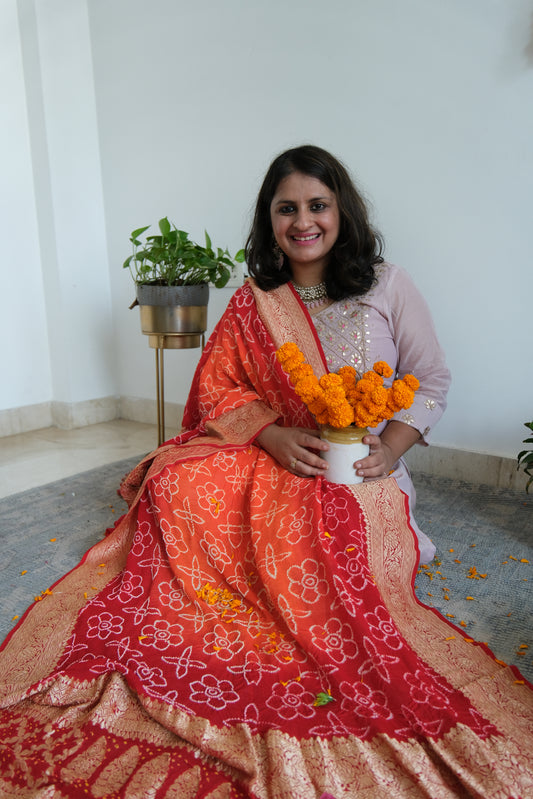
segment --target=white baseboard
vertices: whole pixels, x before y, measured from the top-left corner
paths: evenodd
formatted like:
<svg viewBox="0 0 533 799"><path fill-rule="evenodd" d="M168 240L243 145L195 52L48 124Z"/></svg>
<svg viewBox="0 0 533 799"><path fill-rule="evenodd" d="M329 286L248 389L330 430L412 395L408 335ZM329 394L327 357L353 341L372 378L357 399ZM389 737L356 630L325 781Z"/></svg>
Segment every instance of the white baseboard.
<svg viewBox="0 0 533 799"><path fill-rule="evenodd" d="M115 396L102 398L75 403L58 402L54 401L0 411L0 438L54 426L66 430L78 428L113 420L119 416L119 399Z"/></svg>
<svg viewBox="0 0 533 799"><path fill-rule="evenodd" d="M153 400L131 397L121 397L119 403L119 418L134 421L151 424L157 424L157 402ZM167 432L177 434L180 432L184 406L181 404L169 402L165 402L165 428Z"/></svg>
<svg viewBox="0 0 533 799"><path fill-rule="evenodd" d="M482 484L501 489L524 490L527 482L527 478L523 471L518 471L516 459L432 445L427 447L415 446L409 451L405 457L416 483L416 473L424 473L439 477L459 480L478 485Z"/></svg>
<svg viewBox="0 0 533 799"><path fill-rule="evenodd" d="M3 410L0 411L0 437L5 437L31 431L49 427L54 425L52 413L52 402L48 402L38 404Z"/></svg>
<svg viewBox="0 0 533 799"><path fill-rule="evenodd" d="M53 426L66 430L78 428L113 420L119 417L119 397L105 397L97 399L84 401L76 403L52 402L52 410Z"/></svg>
<svg viewBox="0 0 533 799"><path fill-rule="evenodd" d="M157 424L157 405L155 400L132 397L104 397L102 398L74 403L59 402L55 401L10 409L0 410L0 438L50 427L57 427L61 429L74 429L119 418L150 424ZM178 433L181 427L184 405L165 401L165 426Z"/></svg>

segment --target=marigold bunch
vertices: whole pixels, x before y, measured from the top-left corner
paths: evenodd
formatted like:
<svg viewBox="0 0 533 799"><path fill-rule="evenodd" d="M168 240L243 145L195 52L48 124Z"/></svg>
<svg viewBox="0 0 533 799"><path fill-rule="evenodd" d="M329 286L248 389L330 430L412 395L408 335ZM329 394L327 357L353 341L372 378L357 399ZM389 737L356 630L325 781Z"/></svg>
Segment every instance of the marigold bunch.
<svg viewBox="0 0 533 799"><path fill-rule="evenodd" d="M384 361L375 362L372 370L365 373L359 379L354 368L349 366L341 367L337 373L327 373L318 380L296 344L288 342L278 349L276 355L284 371L288 374L296 392L320 424L327 425L337 428L347 427L353 424L358 427L374 427L384 420L390 419L397 411L411 407L415 392L419 386L419 382L413 375L407 374L401 379L395 379L390 387L384 387L384 379L393 376L393 369Z"/></svg>

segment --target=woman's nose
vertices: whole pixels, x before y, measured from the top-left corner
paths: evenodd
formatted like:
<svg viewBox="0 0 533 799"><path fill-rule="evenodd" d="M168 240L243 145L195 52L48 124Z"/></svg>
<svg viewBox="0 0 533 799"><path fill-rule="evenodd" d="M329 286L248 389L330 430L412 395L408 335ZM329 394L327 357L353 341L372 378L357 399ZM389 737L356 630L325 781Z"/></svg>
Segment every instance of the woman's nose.
<svg viewBox="0 0 533 799"><path fill-rule="evenodd" d="M294 221L294 226L300 230L304 230L308 228L312 222L310 216L309 212L305 209L298 211L298 212Z"/></svg>

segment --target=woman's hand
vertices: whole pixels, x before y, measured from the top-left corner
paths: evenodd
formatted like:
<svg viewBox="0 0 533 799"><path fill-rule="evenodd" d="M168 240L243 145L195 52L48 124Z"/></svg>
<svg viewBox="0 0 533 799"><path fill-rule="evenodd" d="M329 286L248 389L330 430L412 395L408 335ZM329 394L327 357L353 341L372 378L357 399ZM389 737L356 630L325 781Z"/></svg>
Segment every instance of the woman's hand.
<svg viewBox="0 0 533 799"><path fill-rule="evenodd" d="M363 443L369 445L369 455L354 464L358 475L367 479L372 479L381 478L388 475L393 468L395 461L390 447L382 440L380 436L368 434L362 440Z"/></svg>
<svg viewBox="0 0 533 799"><path fill-rule="evenodd" d="M256 439L257 443L264 449L282 466L294 474L301 476L316 476L320 474L324 474L329 466L316 452L329 450L328 442L321 440L319 430L296 427L282 427L276 424L272 424L263 429Z"/></svg>
<svg viewBox="0 0 533 799"><path fill-rule="evenodd" d="M405 423L392 420L387 425L379 436L371 434L365 435L362 442L369 445L369 455L354 464L358 475L366 479L375 479L387 476L394 468L398 460L420 437L419 431Z"/></svg>

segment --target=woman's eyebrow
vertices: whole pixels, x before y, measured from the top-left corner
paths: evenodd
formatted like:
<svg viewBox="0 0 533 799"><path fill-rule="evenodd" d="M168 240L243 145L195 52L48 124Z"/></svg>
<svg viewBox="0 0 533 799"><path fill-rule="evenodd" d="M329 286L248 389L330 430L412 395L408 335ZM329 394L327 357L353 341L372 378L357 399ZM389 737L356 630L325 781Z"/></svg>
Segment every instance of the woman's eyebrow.
<svg viewBox="0 0 533 799"><path fill-rule="evenodd" d="M276 205L285 204L296 204L296 201L287 199L281 199L277 201L276 200ZM324 196L319 196L306 201L307 202L313 203L319 201L323 201L328 199L328 197Z"/></svg>

